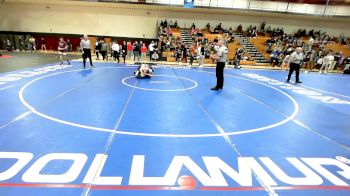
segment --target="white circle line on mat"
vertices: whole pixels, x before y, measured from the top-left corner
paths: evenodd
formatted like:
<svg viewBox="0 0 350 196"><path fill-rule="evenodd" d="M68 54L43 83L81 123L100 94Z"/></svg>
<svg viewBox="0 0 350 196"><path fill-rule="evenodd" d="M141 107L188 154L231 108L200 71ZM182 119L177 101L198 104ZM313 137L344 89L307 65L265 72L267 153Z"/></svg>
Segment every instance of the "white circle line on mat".
<svg viewBox="0 0 350 196"><path fill-rule="evenodd" d="M157 137L162 137L185 138L197 138L214 137L218 137L234 135L252 133L261 131L273 128L279 126L288 122L295 118L299 111L299 106L296 100L288 94L274 87L260 82L245 78L237 76L229 75L225 74L226 76L240 79L249 81L255 83L260 84L275 90L286 96L286 97L293 102L294 110L292 114L283 120L276 123L261 127L258 128L234 131L224 133L202 134L171 134L151 133L133 132L116 130L104 128L85 125L77 123L71 122L56 118L46 114L42 113L32 106L25 100L23 95L25 90L28 86L41 79L60 74L71 72L76 72L84 69L79 69L77 70L72 70L60 72L55 73L39 77L27 83L20 89L19 94L19 98L23 105L31 111L37 115L49 120L59 123L80 128L86 129L103 132L114 133L119 134L136 136ZM102 67L94 69L110 69L127 68L131 67ZM211 74L215 74L214 73L202 70L197 72L206 72ZM193 70L187 70L190 71L195 71Z"/></svg>

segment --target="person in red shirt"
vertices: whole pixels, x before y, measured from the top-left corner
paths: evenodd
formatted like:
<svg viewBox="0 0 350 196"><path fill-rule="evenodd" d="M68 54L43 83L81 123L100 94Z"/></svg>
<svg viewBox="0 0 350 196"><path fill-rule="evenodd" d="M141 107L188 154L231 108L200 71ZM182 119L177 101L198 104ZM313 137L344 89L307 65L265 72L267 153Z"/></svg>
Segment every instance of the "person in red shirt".
<svg viewBox="0 0 350 196"><path fill-rule="evenodd" d="M145 44L143 44L141 48L141 60L145 60L147 55L147 48Z"/></svg>
<svg viewBox="0 0 350 196"><path fill-rule="evenodd" d="M62 65L63 63L63 56L68 63L70 65L69 59L67 58L66 53L68 49L68 45L67 44L62 37L61 39L60 37L58 44L58 54L60 58L61 63L59 64Z"/></svg>
<svg viewBox="0 0 350 196"><path fill-rule="evenodd" d="M131 41L127 42L127 57L130 61L131 59L131 58L133 51L133 46L131 42L129 42Z"/></svg>

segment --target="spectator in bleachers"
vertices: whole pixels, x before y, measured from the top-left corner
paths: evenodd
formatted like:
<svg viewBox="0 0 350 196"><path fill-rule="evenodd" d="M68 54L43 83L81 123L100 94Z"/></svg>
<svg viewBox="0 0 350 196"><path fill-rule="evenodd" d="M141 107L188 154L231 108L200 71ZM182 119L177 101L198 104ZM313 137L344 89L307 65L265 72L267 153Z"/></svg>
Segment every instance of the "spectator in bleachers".
<svg viewBox="0 0 350 196"><path fill-rule="evenodd" d="M181 61L182 63L185 59L185 63L187 63L187 55L188 51L184 43L181 47L182 55Z"/></svg>
<svg viewBox="0 0 350 196"><path fill-rule="evenodd" d="M349 56L345 59L344 60L344 66L345 64L343 71L346 72L346 70L349 75L350 71L350 56Z"/></svg>
<svg viewBox="0 0 350 196"><path fill-rule="evenodd" d="M260 31L264 32L265 30L265 25L266 25L265 21L261 24Z"/></svg>
<svg viewBox="0 0 350 196"><path fill-rule="evenodd" d="M323 59L323 63L322 66L319 71L319 73L322 73L322 69L324 68L324 73L327 73L328 68L334 60L334 55L333 57L332 51L329 51L327 55L327 57L326 55Z"/></svg>
<svg viewBox="0 0 350 196"><path fill-rule="evenodd" d="M196 29L196 27L194 23L191 25L191 29Z"/></svg>
<svg viewBox="0 0 350 196"><path fill-rule="evenodd" d="M237 28L237 32L241 33L243 30L242 25L240 23L239 26Z"/></svg>
<svg viewBox="0 0 350 196"><path fill-rule="evenodd" d="M317 56L316 64L315 67L316 69L320 69L322 67L323 63L324 56Z"/></svg>
<svg viewBox="0 0 350 196"><path fill-rule="evenodd" d="M206 27L206 31L210 32L210 23L207 23Z"/></svg>
<svg viewBox="0 0 350 196"><path fill-rule="evenodd" d="M173 36L173 32L171 28L169 26L167 29L167 35L169 36Z"/></svg>
<svg viewBox="0 0 350 196"><path fill-rule="evenodd" d="M176 20L173 27L176 28L178 28L178 25L177 20Z"/></svg>
<svg viewBox="0 0 350 196"><path fill-rule="evenodd" d="M283 54L281 50L278 48L272 53L270 62L270 66L280 66L282 55Z"/></svg>
<svg viewBox="0 0 350 196"><path fill-rule="evenodd" d="M151 57L152 60L157 61L159 58L158 52L158 48L155 48L153 53Z"/></svg>
<svg viewBox="0 0 350 196"><path fill-rule="evenodd" d="M241 68L240 63L240 62L243 58L244 53L244 49L243 46L240 46L236 51L233 61L234 68L239 69Z"/></svg>
<svg viewBox="0 0 350 196"><path fill-rule="evenodd" d="M203 37L203 34L201 30L199 29L197 33L197 36L201 37L202 35Z"/></svg>
<svg viewBox="0 0 350 196"><path fill-rule="evenodd" d="M340 50L337 56L337 60L336 67L338 67L342 66L344 59L343 52L341 51Z"/></svg>
<svg viewBox="0 0 350 196"><path fill-rule="evenodd" d="M307 50L311 51L312 48L314 43L314 40L312 36L310 36L309 41L308 45L309 43L309 49Z"/></svg>
<svg viewBox="0 0 350 196"><path fill-rule="evenodd" d="M284 55L284 58L282 62L281 67L282 69L286 68L284 69L288 70L288 66L290 59L291 56L289 55L292 53L288 53Z"/></svg>
<svg viewBox="0 0 350 196"><path fill-rule="evenodd" d="M306 69L310 70L311 72L314 67L314 63L316 59L316 52L313 48L311 51L307 52L306 57Z"/></svg>

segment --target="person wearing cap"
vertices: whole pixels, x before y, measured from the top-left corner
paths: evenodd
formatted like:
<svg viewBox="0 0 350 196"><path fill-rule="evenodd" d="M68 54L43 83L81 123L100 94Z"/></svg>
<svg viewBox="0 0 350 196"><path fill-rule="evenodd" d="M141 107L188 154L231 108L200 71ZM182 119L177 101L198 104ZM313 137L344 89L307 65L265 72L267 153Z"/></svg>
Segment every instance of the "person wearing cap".
<svg viewBox="0 0 350 196"><path fill-rule="evenodd" d="M293 74L294 70L295 72L296 78L295 83L302 83L299 79L299 74L302 61L303 63L304 56L302 52L302 48L301 47L297 47L299 48L296 48L295 52L292 53L290 57L289 63L289 67L290 67L288 76L286 82L289 82L292 74Z"/></svg>

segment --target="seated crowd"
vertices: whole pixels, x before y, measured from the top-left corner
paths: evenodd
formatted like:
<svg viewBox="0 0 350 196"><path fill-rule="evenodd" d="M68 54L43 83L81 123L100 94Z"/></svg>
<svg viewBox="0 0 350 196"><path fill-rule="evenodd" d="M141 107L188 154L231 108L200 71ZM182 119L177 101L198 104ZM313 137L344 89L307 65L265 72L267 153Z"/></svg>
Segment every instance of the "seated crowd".
<svg viewBox="0 0 350 196"><path fill-rule="evenodd" d="M303 68L310 70L317 69L321 72L323 68L325 73L328 71L335 70L339 67L344 67L345 71L347 61L345 61L346 57L344 56L342 51L336 51L336 52L331 49L326 49L327 45L335 43L340 43L344 45L346 44L345 38L337 39L328 35L325 32L310 30L307 34L305 29L300 29L294 34L287 35L283 33L283 28L281 34L277 31L272 31L266 34L272 36L266 40L266 52L270 54L271 60L270 59L271 65L286 67L289 56L294 50L294 48L299 47L303 48L304 58Z"/></svg>

